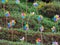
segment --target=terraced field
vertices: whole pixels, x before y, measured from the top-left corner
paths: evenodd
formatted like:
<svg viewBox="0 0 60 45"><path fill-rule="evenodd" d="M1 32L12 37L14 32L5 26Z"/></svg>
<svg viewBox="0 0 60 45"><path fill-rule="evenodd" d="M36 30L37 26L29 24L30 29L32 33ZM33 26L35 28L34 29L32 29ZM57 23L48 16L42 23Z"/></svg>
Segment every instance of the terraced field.
<svg viewBox="0 0 60 45"><path fill-rule="evenodd" d="M47 3L37 0L36 2L39 4L38 7L34 7L33 4L34 3L23 1L21 0L19 4L18 3L17 5L15 0L11 1L13 0L8 1L8 3L2 4L1 0L0 1L0 27L1 25L2 29L0 29L0 45L5 45L3 44L8 45L36 45L36 38L41 38L42 37L41 45L51 45L53 40L56 40L59 44L60 45L60 18L59 21L55 22L54 22L53 18L57 13L60 17L60 4L59 6L60 2L58 1L53 1L49 3ZM8 22L12 20L15 20L16 22L15 26L8 28ZM23 29L23 28L26 23L30 24L29 25L29 30L27 31ZM43 20L42 21L38 21L37 19L39 15L42 15L43 16ZM54 25L56 28L56 32L54 33L53 34L51 29ZM44 30L42 34L41 31L39 29L42 24L44 26ZM26 16L23 20L21 14L22 12L26 13ZM9 11L10 15L11 16L7 17L5 15L6 11ZM25 38L24 42L20 41L20 37L21 39L22 37L26 37ZM35 12L35 14L33 15L30 13Z"/></svg>

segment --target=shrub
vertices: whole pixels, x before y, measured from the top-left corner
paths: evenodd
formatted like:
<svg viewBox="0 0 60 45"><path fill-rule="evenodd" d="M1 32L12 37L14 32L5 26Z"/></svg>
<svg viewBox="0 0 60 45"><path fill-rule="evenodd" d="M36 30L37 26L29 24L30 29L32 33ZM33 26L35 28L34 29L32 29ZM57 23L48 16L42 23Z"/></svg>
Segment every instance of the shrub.
<svg viewBox="0 0 60 45"><path fill-rule="evenodd" d="M60 8L56 6L51 3L50 3L48 4L47 4L41 8L39 9L39 13L50 18L57 14L60 14L59 11L60 13Z"/></svg>
<svg viewBox="0 0 60 45"><path fill-rule="evenodd" d="M41 0L44 2L48 3L52 1L53 0Z"/></svg>
<svg viewBox="0 0 60 45"><path fill-rule="evenodd" d="M60 7L56 8L56 14L59 14L60 16Z"/></svg>

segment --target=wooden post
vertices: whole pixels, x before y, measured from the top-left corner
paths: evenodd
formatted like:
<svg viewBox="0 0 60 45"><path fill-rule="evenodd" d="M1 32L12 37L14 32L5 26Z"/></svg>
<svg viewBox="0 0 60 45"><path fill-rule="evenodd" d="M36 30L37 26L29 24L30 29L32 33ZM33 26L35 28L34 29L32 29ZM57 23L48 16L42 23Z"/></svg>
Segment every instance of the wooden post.
<svg viewBox="0 0 60 45"><path fill-rule="evenodd" d="M22 20L22 31L23 29L23 18Z"/></svg>
<svg viewBox="0 0 60 45"><path fill-rule="evenodd" d="M5 16L5 4L3 4L4 14ZM6 29L7 27L7 20L8 18L6 16ZM9 36L8 39L9 41ZM8 42L7 44L9 45Z"/></svg>
<svg viewBox="0 0 60 45"><path fill-rule="evenodd" d="M43 45L43 32L41 32L41 39L42 45Z"/></svg>
<svg viewBox="0 0 60 45"><path fill-rule="evenodd" d="M13 33L13 29L12 32L12 40L13 42L13 37L14 37Z"/></svg>
<svg viewBox="0 0 60 45"><path fill-rule="evenodd" d="M27 45L27 30L25 34L26 36L26 45ZM27 13L27 0L26 1L26 15Z"/></svg>

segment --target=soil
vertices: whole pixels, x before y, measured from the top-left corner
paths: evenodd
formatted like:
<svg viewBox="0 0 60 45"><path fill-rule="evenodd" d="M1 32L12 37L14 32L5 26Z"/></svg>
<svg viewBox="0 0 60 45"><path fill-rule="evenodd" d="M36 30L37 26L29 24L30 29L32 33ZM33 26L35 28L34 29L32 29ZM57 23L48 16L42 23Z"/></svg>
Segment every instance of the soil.
<svg viewBox="0 0 60 45"><path fill-rule="evenodd" d="M25 37L25 42L27 39L27 42L35 44L36 42L34 41L38 38L41 38L41 34L37 34L39 33L32 35L28 35L27 33L21 32L20 32L16 30L15 31L11 30L6 31L0 30L0 32L5 32L2 34L0 34L0 39L4 39L7 40L12 41L12 37L13 39L13 41L21 41L19 39L23 37ZM56 41L60 42L60 35L55 34L51 35L53 34L47 34L49 35L42 34L42 42L45 44L51 44L53 42L51 41ZM3 37L1 37L2 35ZM26 36L26 34L27 34L27 35ZM4 36L5 36L6 37L4 37ZM59 44L60 44L60 43L59 42Z"/></svg>

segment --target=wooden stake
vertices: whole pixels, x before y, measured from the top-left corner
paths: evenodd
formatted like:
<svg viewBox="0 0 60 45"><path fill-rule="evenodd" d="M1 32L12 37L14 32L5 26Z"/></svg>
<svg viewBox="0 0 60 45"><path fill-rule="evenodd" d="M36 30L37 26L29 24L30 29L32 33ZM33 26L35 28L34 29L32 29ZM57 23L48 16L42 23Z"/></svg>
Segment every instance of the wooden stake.
<svg viewBox="0 0 60 45"><path fill-rule="evenodd" d="M26 45L27 45L27 30L25 36L26 34ZM27 13L27 0L26 1L26 15Z"/></svg>

